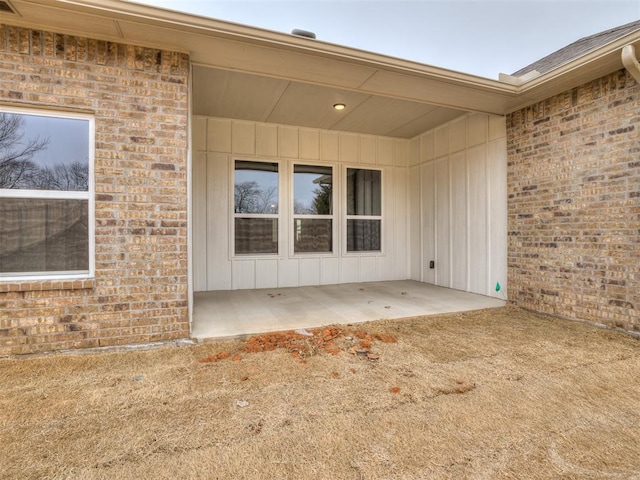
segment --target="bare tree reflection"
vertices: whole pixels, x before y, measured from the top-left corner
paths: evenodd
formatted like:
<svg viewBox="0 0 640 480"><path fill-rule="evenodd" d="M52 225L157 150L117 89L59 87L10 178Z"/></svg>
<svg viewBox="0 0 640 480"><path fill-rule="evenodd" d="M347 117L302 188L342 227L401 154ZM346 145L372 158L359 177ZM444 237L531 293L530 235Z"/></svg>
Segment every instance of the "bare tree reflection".
<svg viewBox="0 0 640 480"><path fill-rule="evenodd" d="M77 161L57 164L50 167L42 167L33 162L33 157L39 152L46 149L49 143L49 138L43 139L39 137L32 138L27 141L22 141L25 134L24 118L19 114L0 113L0 189L22 189L72 191L88 191L89 176L88 161L82 162Z"/></svg>
<svg viewBox="0 0 640 480"><path fill-rule="evenodd" d="M33 176L38 173L38 167L31 161L34 155L47 147L49 140L37 137L22 144L22 139L24 135L24 120L20 115L5 113L0 113L0 188L12 189L21 188L31 188Z"/></svg>
<svg viewBox="0 0 640 480"><path fill-rule="evenodd" d="M51 168L39 168L32 178L33 182L31 188L43 190L76 191L88 191L88 165L78 162L74 162L69 164L58 164Z"/></svg>
<svg viewBox="0 0 640 480"><path fill-rule="evenodd" d="M277 187L271 187L264 190L260 188L258 183L253 181L240 182L235 184L234 198L235 210L236 213L255 213L262 214L277 213L277 198L275 198L277 191Z"/></svg>

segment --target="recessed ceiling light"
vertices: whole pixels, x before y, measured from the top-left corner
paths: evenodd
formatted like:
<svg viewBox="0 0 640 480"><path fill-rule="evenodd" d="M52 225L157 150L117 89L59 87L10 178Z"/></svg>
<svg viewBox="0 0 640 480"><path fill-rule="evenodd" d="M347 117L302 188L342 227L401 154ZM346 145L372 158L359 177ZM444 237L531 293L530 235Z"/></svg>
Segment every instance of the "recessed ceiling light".
<svg viewBox="0 0 640 480"><path fill-rule="evenodd" d="M337 103L333 105L333 107L334 109L340 111L345 109L346 107L347 106L343 103Z"/></svg>

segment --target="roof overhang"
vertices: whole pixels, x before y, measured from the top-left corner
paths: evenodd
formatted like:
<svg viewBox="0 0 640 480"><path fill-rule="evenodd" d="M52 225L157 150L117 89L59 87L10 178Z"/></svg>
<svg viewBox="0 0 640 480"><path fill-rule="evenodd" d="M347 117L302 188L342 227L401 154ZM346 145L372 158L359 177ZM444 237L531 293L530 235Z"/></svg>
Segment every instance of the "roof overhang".
<svg viewBox="0 0 640 480"><path fill-rule="evenodd" d="M616 41L555 70L525 82L503 82L337 45L321 41L118 0L8 0L18 14L0 13L2 23L116 42L170 50L188 53L193 64L204 74L224 73L287 82L287 86L305 85L315 89L318 96L325 92L329 97L344 92L391 106L395 100L399 112L402 106L415 106L413 116L396 118L395 136L409 138L430 122L423 121L431 114L436 120L450 118L454 113L475 112L502 115L622 68L620 49L627 43L640 44L640 32ZM352 130L363 129L372 133L379 133L376 129L354 120ZM342 125L348 132L350 124L342 121Z"/></svg>

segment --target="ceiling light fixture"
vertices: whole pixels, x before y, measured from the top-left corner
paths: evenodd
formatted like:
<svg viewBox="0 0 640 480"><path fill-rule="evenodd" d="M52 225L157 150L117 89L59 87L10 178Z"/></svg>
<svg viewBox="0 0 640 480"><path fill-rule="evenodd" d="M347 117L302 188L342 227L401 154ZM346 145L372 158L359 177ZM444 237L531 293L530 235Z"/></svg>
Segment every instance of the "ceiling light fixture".
<svg viewBox="0 0 640 480"><path fill-rule="evenodd" d="M347 106L343 103L337 103L333 105L333 108L338 111L344 110L346 107Z"/></svg>

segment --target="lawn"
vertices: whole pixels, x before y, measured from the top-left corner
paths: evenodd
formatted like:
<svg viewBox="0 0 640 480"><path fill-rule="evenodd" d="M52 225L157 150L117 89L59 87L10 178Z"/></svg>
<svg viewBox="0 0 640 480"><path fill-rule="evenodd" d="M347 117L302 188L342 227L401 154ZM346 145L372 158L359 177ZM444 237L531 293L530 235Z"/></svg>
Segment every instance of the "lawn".
<svg viewBox="0 0 640 480"><path fill-rule="evenodd" d="M621 333L508 307L481 311L331 327L310 331L311 336L290 333L212 342L194 346L168 346L145 350L64 354L0 359L0 477L4 479L311 479L546 479L640 479L640 340Z"/></svg>

